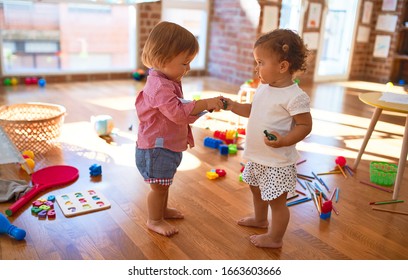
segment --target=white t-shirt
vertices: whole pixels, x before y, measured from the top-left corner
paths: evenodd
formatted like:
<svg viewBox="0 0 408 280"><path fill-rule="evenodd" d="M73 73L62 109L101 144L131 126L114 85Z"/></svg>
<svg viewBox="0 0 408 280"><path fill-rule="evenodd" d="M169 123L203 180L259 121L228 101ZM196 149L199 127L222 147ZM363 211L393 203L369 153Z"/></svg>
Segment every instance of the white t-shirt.
<svg viewBox="0 0 408 280"><path fill-rule="evenodd" d="M272 87L267 84L261 84L254 95L250 114L246 131L246 138L243 158L254 162L260 164L273 167L281 167L293 164L298 160L299 155L296 149L296 145L278 148L269 147L264 142L264 130L271 131L276 131L284 137L294 126L293 116L302 113L310 112L310 97L296 84L283 88L278 88Z"/></svg>

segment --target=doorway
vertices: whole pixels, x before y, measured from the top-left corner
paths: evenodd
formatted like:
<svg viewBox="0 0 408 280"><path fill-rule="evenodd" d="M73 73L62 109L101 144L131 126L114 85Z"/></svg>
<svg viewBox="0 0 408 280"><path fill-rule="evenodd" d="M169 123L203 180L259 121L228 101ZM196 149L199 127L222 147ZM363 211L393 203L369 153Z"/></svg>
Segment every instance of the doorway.
<svg viewBox="0 0 408 280"><path fill-rule="evenodd" d="M316 69L314 79L316 81L343 80L347 80L349 75L351 54L353 47L353 40L355 34L357 19L358 0L341 1L331 0L327 0L327 6L324 10L323 15L321 31L322 37L320 40L320 46L318 49Z"/></svg>

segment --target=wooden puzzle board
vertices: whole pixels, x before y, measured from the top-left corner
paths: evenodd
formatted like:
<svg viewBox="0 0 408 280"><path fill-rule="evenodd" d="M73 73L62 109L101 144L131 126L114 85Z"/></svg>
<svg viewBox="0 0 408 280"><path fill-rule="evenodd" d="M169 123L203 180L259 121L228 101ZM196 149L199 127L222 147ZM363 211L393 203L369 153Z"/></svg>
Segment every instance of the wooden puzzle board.
<svg viewBox="0 0 408 280"><path fill-rule="evenodd" d="M110 208L111 206L108 200L100 192L93 190L80 191L72 193L60 195L56 196L56 200L62 211L65 216L68 217L74 216L87 213L98 211Z"/></svg>

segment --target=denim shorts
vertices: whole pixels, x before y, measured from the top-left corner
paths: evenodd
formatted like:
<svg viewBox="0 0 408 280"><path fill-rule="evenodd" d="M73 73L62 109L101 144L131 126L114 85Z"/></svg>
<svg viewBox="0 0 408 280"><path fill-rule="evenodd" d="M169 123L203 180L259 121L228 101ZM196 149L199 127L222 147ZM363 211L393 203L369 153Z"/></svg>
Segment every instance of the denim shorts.
<svg viewBox="0 0 408 280"><path fill-rule="evenodd" d="M174 152L170 150L162 148L142 149L136 148L136 165L139 171L147 183L152 184L171 185L175 174L179 165L180 165L182 158L182 152Z"/></svg>

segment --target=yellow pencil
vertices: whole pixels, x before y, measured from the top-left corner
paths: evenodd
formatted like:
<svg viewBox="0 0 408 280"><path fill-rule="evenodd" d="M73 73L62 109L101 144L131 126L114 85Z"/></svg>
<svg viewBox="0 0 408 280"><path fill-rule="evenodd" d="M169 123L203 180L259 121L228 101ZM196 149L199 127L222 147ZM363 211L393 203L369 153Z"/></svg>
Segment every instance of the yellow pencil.
<svg viewBox="0 0 408 280"><path fill-rule="evenodd" d="M334 170L336 171L332 171L320 173L316 174L318 175L321 176L319 175L323 175L338 174L342 172L340 171Z"/></svg>

